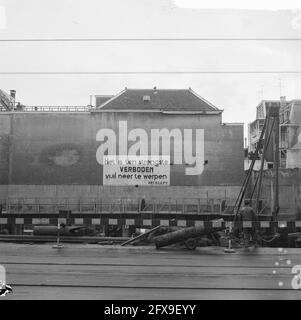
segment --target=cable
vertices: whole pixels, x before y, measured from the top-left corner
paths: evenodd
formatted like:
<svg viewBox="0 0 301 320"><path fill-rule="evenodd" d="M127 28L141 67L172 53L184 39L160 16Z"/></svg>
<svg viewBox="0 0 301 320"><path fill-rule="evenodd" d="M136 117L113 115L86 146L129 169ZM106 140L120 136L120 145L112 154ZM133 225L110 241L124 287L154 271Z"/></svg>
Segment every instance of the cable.
<svg viewBox="0 0 301 320"><path fill-rule="evenodd" d="M174 41L178 42L183 41L301 41L301 38L230 38L199 38L194 38L26 38L4 39L0 39L0 42L139 42L139 41L143 42L147 42L156 41L158 42L169 41L167 42Z"/></svg>
<svg viewBox="0 0 301 320"><path fill-rule="evenodd" d="M253 71L249 71L245 70L237 71L227 70L229 71L0 71L0 75L132 75L155 74L213 74L301 74L301 70L291 71L293 70L282 70L258 71L260 70Z"/></svg>

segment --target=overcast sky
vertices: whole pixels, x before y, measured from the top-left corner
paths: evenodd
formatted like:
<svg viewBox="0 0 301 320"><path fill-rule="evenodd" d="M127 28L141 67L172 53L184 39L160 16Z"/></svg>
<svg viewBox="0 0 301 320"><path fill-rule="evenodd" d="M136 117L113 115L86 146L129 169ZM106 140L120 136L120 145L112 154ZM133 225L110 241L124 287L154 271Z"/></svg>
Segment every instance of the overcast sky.
<svg viewBox="0 0 301 320"><path fill-rule="evenodd" d="M24 38L153 38L180 37L184 38L199 37L278 37L301 37L301 12L289 10L274 11L244 10L206 10L198 8L182 8L181 1L165 0L0 0L0 39ZM75 42L62 43L0 42L0 71L171 71L204 70L209 71L238 70L301 70L301 42L266 41L248 42L239 41L191 42ZM225 110L223 116L224 122L251 122L255 116L255 108L261 99L278 99L281 92L278 79L282 79L282 92L288 99L301 98L301 75L235 75L231 74L215 75L160 75L0 75L0 88L6 90L13 89L17 90L17 100L26 105L88 105L90 94L115 94L127 87L132 88L191 88L217 106Z"/></svg>

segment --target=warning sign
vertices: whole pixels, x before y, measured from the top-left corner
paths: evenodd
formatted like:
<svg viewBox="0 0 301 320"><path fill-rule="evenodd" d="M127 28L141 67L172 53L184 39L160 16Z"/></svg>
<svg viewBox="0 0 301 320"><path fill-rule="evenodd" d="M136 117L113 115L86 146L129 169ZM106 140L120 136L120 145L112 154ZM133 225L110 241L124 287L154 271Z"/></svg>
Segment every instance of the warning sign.
<svg viewBox="0 0 301 320"><path fill-rule="evenodd" d="M113 185L124 186L133 185L131 186L139 185L160 186L165 185L170 185L170 156L104 156L103 163L103 185Z"/></svg>

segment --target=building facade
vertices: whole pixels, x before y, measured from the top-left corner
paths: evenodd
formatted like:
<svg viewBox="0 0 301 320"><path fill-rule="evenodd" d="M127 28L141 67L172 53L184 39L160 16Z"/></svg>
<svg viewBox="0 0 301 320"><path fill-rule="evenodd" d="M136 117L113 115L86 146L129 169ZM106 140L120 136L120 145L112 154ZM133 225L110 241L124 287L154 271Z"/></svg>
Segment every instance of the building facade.
<svg viewBox="0 0 301 320"><path fill-rule="evenodd" d="M290 169L301 168L301 100L292 100L288 104L281 106L280 113L280 147L282 163L282 167Z"/></svg>
<svg viewBox="0 0 301 320"><path fill-rule="evenodd" d="M248 125L249 153L249 161L256 149L264 124L265 119L268 113L268 108L271 103L278 103L279 105L280 130L279 134L280 140L279 144L280 154L280 167L292 169L297 168L301 168L301 137L300 133L301 127L301 100L297 100L287 101L284 96L279 100L262 101L256 108L256 120ZM273 160L270 154L265 164L265 169L269 168L273 168ZM259 167L259 160L256 164L255 169Z"/></svg>
<svg viewBox="0 0 301 320"><path fill-rule="evenodd" d="M76 201L84 197L98 199L115 199L123 197L133 199L143 196L159 198L202 197L209 195L217 198L228 197L235 198L242 182L244 173L243 124L222 124L222 111L195 93L191 90L159 90L155 88L150 90L125 90L115 96L98 96L102 104L89 108L83 107L73 108L25 107L21 110L3 111L0 115L0 185L1 198L47 199L72 199ZM170 178L168 186L138 186L129 184L114 186L109 186L104 183L104 173L102 157L106 155L127 155L131 153L138 155L151 155L154 151L160 155L170 155Z"/></svg>

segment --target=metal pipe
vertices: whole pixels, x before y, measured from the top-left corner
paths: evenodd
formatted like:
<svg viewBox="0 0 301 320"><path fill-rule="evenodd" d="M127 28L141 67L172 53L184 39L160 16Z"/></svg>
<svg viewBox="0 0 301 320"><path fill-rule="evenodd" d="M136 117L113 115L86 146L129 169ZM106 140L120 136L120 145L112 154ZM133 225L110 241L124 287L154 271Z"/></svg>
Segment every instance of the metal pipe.
<svg viewBox="0 0 301 320"><path fill-rule="evenodd" d="M277 219L278 214L279 210L279 121L279 109L278 112L274 114L275 119L274 138L274 159L275 179L275 186L274 184L275 190L274 196L273 215L273 220L276 221Z"/></svg>
<svg viewBox="0 0 301 320"><path fill-rule="evenodd" d="M215 228L210 229L206 228L203 226L198 226L196 227L191 227L182 229L162 235L154 238L154 242L157 248L159 248L170 245L171 244L182 242L190 238L197 238L203 235L209 234L213 232L220 231L225 229L225 227Z"/></svg>

